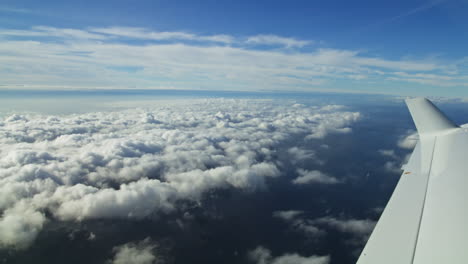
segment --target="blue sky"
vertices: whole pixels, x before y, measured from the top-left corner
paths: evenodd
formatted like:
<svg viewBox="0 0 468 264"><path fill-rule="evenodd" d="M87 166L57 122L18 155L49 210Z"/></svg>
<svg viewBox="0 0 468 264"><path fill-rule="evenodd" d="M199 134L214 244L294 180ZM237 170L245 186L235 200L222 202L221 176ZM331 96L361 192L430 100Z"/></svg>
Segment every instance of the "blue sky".
<svg viewBox="0 0 468 264"><path fill-rule="evenodd" d="M468 17L468 0L428 1L181 1L6 1L0 3L0 59L5 62L0 68L1 86L8 88L54 89L108 88L235 90L250 91L334 91L399 94L408 95L468 96L467 71Z"/></svg>

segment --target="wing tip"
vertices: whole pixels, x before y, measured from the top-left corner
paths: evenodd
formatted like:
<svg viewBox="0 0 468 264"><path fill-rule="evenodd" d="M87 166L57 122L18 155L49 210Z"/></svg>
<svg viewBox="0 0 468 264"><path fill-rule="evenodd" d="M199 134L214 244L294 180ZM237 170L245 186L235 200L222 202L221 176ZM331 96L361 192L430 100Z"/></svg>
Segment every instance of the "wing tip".
<svg viewBox="0 0 468 264"><path fill-rule="evenodd" d="M419 133L429 133L445 131L445 130L457 128L459 127L452 121L443 113L428 99L424 97L415 97L413 98L406 98L405 101L407 105L417 129Z"/></svg>

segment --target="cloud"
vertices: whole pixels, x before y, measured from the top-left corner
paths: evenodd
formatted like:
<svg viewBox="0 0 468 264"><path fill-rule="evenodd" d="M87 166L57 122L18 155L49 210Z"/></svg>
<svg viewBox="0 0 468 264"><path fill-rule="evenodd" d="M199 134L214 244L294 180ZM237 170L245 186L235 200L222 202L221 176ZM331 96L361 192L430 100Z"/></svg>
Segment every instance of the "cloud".
<svg viewBox="0 0 468 264"><path fill-rule="evenodd" d="M388 157L392 159L399 159L397 155L396 155L394 150L390 150L382 149L377 151L383 156Z"/></svg>
<svg viewBox="0 0 468 264"><path fill-rule="evenodd" d="M398 147L405 149L410 149L408 150L414 149L414 148L416 145L418 140L418 136L417 132L413 130L409 130L405 135L401 136L397 143Z"/></svg>
<svg viewBox="0 0 468 264"><path fill-rule="evenodd" d="M389 172L397 174L401 173L404 166L408 161L412 153L400 154L396 154L395 150L389 149L382 149L378 150L379 154L391 160L386 161L384 165L384 169ZM416 145L419 139L416 131L412 130L408 130L405 134L401 135L397 141L396 145L400 148L405 150L412 150Z"/></svg>
<svg viewBox="0 0 468 264"><path fill-rule="evenodd" d="M126 110L52 116L36 114L13 114L0 121L0 238L0 247L26 247L30 245L49 219L67 221L85 221L89 219L138 219L176 212L180 201L201 201L205 193L212 190L236 189L253 191L267 187L269 179L284 175L275 152L283 149L282 142L293 137L304 139L315 126L321 126L322 121L335 128L352 125L355 119L348 119L354 112L347 112L345 108L328 106L318 107L299 106L291 108L290 103L270 100L201 99L197 100L168 102L161 105L149 101L147 106L138 101L139 108L130 108ZM319 113L320 119L314 118Z"/></svg>
<svg viewBox="0 0 468 264"><path fill-rule="evenodd" d="M402 172L401 165L399 162L393 161L386 161L384 165L384 169L389 172L396 173L400 173Z"/></svg>
<svg viewBox="0 0 468 264"><path fill-rule="evenodd" d="M325 230L320 229L314 222L303 217L304 211L289 210L287 211L277 211L273 212L273 216L282 220L288 224L293 231L297 232L302 233L310 237L316 238L324 236L326 234Z"/></svg>
<svg viewBox="0 0 468 264"><path fill-rule="evenodd" d="M317 224L326 225L344 233L348 233L359 236L366 237L370 235L375 226L376 222L372 220L366 219L339 219L331 217L325 217L319 218L312 221Z"/></svg>
<svg viewBox="0 0 468 264"><path fill-rule="evenodd" d="M121 37L137 39L156 40L181 40L200 41L204 41L222 43L229 44L234 42L234 37L227 35L216 35L204 36L183 32L155 32L144 28L126 27L110 27L106 28L90 28L89 31L106 35L117 37Z"/></svg>
<svg viewBox="0 0 468 264"><path fill-rule="evenodd" d="M35 26L30 30L4 30L0 31L0 36L30 37L51 37L69 39L67 38L76 39L102 40L107 39L106 36L99 34L95 34L86 30L65 28L59 28L44 26Z"/></svg>
<svg viewBox="0 0 468 264"><path fill-rule="evenodd" d="M358 255L364 244L365 245L375 226L377 222L373 220L369 219L342 218L331 217L327 216L311 220L311 223L321 228L333 229L349 236L344 236L343 241L348 244L356 248L354 254Z"/></svg>
<svg viewBox="0 0 468 264"><path fill-rule="evenodd" d="M316 159L316 155L314 151L301 148L297 147L293 147L288 149L288 154L290 155L292 163L295 164L302 161L309 160L311 159L316 161L317 162L322 163L321 161L317 160Z"/></svg>
<svg viewBox="0 0 468 264"><path fill-rule="evenodd" d="M323 173L317 170L313 170L311 171L302 169L298 169L297 172L300 176L296 178L292 181L294 184L300 185L313 183L330 184L336 184L341 182L336 178Z"/></svg>
<svg viewBox="0 0 468 264"><path fill-rule="evenodd" d="M294 219L298 216L302 214L303 212L304 211L293 210L289 210L287 211L275 211L273 214L273 216L281 219L286 221L290 221Z"/></svg>
<svg viewBox="0 0 468 264"><path fill-rule="evenodd" d="M404 166L408 161L412 153L400 154L396 154L395 150L389 149L382 149L378 150L379 154L385 157L390 160L386 161L384 165L384 169L389 172L397 174L401 173ZM400 148L405 150L412 150L416 145L418 141L418 135L416 131L412 130L408 130L405 134L401 135L395 144Z"/></svg>
<svg viewBox="0 0 468 264"><path fill-rule="evenodd" d="M153 264L158 262L157 256L155 256L154 252L157 246L151 243L150 239L146 239L135 243L134 242L128 243L118 246L113 249L114 253L114 258L108 263L115 264L126 264L130 263L135 264Z"/></svg>
<svg viewBox="0 0 468 264"><path fill-rule="evenodd" d="M305 138L308 139L318 139L323 138L323 135L331 134L344 134L352 132L351 128L342 125L350 122L354 122L360 119L360 112L355 112L353 113L349 113L345 118L340 120L344 123L340 124L332 120L328 121L329 120L324 119L324 115L320 114L317 114L310 118L311 121L319 121L320 125L312 127L312 133Z"/></svg>
<svg viewBox="0 0 468 264"><path fill-rule="evenodd" d="M255 249L249 252L249 259L254 262L258 264L326 264L330 263L330 256L318 256L314 255L306 257L300 255L296 253L290 253L275 257L273 257L270 250L261 246L260 246Z"/></svg>
<svg viewBox="0 0 468 264"><path fill-rule="evenodd" d="M52 199L56 199L61 201L61 205L55 210L55 216L62 220L77 220L99 218L135 218L137 219L145 217L156 211L169 211L173 209L173 205L171 201L176 195L176 190L168 184L162 183L158 180L150 180L143 179L129 184L122 184L117 191L109 188L103 189L90 188L83 185L76 185L71 188L67 187L61 188L60 186L55 192ZM84 195L77 197L69 197L63 192L77 192Z"/></svg>
<svg viewBox="0 0 468 264"><path fill-rule="evenodd" d="M0 247L11 247L21 249L25 248L32 244L35 238L42 228L46 221L46 218L44 214L27 205L25 202L20 202L15 206L4 211L2 216L0 219Z"/></svg>
<svg viewBox="0 0 468 264"><path fill-rule="evenodd" d="M257 36L252 36L247 38L246 43L250 44L261 45L276 45L283 46L287 48L292 48L296 47L301 48L305 46L309 45L313 43L312 41L298 40L294 38L290 38L282 37L274 35L255 35Z"/></svg>
<svg viewBox="0 0 468 264"><path fill-rule="evenodd" d="M368 219L338 218L329 216L312 219L307 218L304 211L289 210L287 211L274 211L272 216L282 220L290 226L292 230L313 238L320 238L326 235L329 230L335 230L342 233L348 234L349 236L344 238L344 241L355 246L361 246L365 243L375 227L376 221Z"/></svg>
<svg viewBox="0 0 468 264"><path fill-rule="evenodd" d="M392 160L388 161L386 161L384 165L384 169L389 172L396 173L401 173L402 161L400 157L396 154L394 150L390 150L380 149L382 150L378 150L379 154Z"/></svg>
<svg viewBox="0 0 468 264"><path fill-rule="evenodd" d="M395 72L425 76L436 76L440 82L448 82L461 86L465 81L460 75L446 74L445 70L460 67L431 60L420 61L403 59L397 60L390 60L373 56L357 51L319 48L305 51L291 51L309 42L276 36L245 38L223 34L203 35L178 31L160 32L145 28L123 27L89 28L61 28L42 26L35 26L30 29L0 29L0 59L5 63L0 68L3 86L13 88L61 88L136 88L147 89L161 88L170 89L190 89L199 88L217 90L297 90L344 91L347 87L336 87L343 81L373 82L387 78L401 77L395 76ZM277 43L276 45L259 46L254 43ZM289 47L288 49L278 49L278 45Z"/></svg>

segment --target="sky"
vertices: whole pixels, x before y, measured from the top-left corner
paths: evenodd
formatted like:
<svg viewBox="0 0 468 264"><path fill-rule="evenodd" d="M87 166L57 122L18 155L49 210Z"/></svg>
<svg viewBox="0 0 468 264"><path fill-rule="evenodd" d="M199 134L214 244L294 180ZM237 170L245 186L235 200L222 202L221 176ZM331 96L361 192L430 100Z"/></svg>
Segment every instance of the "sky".
<svg viewBox="0 0 468 264"><path fill-rule="evenodd" d="M467 26L468 1L464 0L416 1L208 1L44 1L4 0L0 5L0 67L1 87L8 89L165 89L194 90L267 91L310 91L456 97L468 97L466 47L468 43Z"/></svg>

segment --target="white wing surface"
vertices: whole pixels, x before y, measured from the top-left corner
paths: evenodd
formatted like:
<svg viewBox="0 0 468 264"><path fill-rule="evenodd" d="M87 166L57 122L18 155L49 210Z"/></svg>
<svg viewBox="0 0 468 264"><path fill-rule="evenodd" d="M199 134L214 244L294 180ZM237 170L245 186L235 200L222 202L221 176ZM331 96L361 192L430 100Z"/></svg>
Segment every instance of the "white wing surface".
<svg viewBox="0 0 468 264"><path fill-rule="evenodd" d="M366 245L357 263L362 264L415 264L448 263L455 264L468 263L468 134L466 130L457 126L451 121L428 100L423 98L405 100L408 106L419 134L419 140L394 192Z"/></svg>

